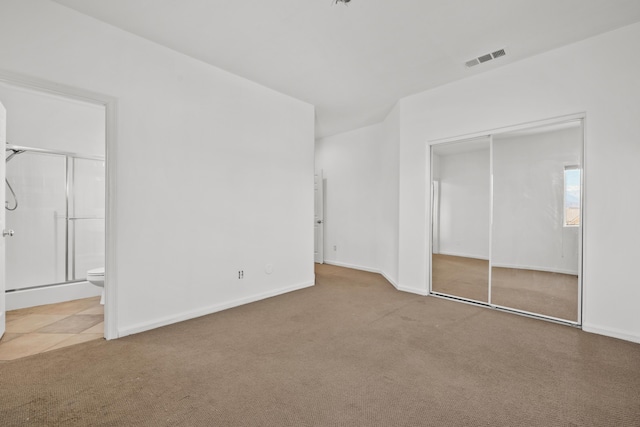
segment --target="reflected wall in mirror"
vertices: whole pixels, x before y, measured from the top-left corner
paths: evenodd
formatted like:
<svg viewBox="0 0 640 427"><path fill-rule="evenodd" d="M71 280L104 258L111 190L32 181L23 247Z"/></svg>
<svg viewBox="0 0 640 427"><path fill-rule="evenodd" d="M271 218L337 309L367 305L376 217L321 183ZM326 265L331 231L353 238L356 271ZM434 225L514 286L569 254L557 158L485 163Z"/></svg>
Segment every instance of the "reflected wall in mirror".
<svg viewBox="0 0 640 427"><path fill-rule="evenodd" d="M491 299L492 304L571 321L578 322L578 277L580 262L580 218L582 139L582 122L575 121L568 123L493 136L493 205Z"/></svg>
<svg viewBox="0 0 640 427"><path fill-rule="evenodd" d="M431 291L437 293L488 303L489 277L489 267L490 191L490 145L488 137L449 144L432 146L432 272Z"/></svg>

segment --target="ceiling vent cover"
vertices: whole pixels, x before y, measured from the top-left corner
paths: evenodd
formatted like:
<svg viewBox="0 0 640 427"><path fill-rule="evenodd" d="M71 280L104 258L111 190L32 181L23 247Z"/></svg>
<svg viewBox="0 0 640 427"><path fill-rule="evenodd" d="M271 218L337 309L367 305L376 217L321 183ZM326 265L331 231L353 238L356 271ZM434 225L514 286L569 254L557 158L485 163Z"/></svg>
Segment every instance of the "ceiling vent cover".
<svg viewBox="0 0 640 427"><path fill-rule="evenodd" d="M466 67L470 68L471 67L481 64L506 55L505 49L501 49L494 52L485 54L471 60L465 62Z"/></svg>
<svg viewBox="0 0 640 427"><path fill-rule="evenodd" d="M495 59L499 57L507 55L504 49L501 49L492 53L493 58Z"/></svg>
<svg viewBox="0 0 640 427"><path fill-rule="evenodd" d="M466 62L466 66L468 67L472 67L479 64L480 63L478 59L476 58L472 60Z"/></svg>

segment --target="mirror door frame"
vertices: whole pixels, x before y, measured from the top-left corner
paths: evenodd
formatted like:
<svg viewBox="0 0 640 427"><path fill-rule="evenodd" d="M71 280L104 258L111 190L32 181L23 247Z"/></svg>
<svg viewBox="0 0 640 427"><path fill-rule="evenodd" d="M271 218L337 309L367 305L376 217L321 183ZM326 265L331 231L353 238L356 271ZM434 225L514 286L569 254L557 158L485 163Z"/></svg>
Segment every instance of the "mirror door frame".
<svg viewBox="0 0 640 427"><path fill-rule="evenodd" d="M500 128L429 141L427 145L427 162L429 166L428 183L429 193L427 210L428 216L427 236L429 261L428 278L428 294L434 296L491 308L581 328L583 320L583 311L584 275L583 262L585 251L584 236L586 227L585 220L585 210L586 142L586 113L573 114L519 124ZM491 284L493 217L493 136L497 135L566 123L575 121L581 121L581 165L580 230L578 234L578 279L577 318L576 322L542 314L529 312L524 310L497 305L492 303L491 296ZM470 140L489 137L490 147L490 204L489 245L489 280L488 299L487 303L433 291L433 217L433 203L434 193L433 182L434 178L433 155L433 147Z"/></svg>

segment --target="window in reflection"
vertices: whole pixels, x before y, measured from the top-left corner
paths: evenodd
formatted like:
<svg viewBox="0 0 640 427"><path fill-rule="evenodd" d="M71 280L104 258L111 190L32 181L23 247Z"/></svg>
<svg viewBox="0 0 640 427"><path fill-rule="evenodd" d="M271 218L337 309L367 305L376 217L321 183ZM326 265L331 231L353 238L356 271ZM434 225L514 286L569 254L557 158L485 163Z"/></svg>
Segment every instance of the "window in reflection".
<svg viewBox="0 0 640 427"><path fill-rule="evenodd" d="M579 166L574 165L572 166L566 166L564 173L564 226L580 226L581 187L581 175Z"/></svg>

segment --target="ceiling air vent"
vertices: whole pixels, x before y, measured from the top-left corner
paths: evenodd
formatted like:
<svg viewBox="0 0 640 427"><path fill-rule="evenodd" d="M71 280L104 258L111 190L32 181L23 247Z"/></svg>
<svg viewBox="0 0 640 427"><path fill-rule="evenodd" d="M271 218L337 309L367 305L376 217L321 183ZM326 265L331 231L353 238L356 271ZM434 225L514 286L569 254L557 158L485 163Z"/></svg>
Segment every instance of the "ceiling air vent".
<svg viewBox="0 0 640 427"><path fill-rule="evenodd" d="M504 49L501 49L492 53L493 58L495 59L502 56L506 55L506 53Z"/></svg>
<svg viewBox="0 0 640 427"><path fill-rule="evenodd" d="M469 68L477 65L506 55L505 49L501 49L494 52L485 54L473 59L466 62L465 65Z"/></svg>
<svg viewBox="0 0 640 427"><path fill-rule="evenodd" d="M472 60L466 62L466 66L469 67L471 67L479 64L480 63L478 59L476 58Z"/></svg>

